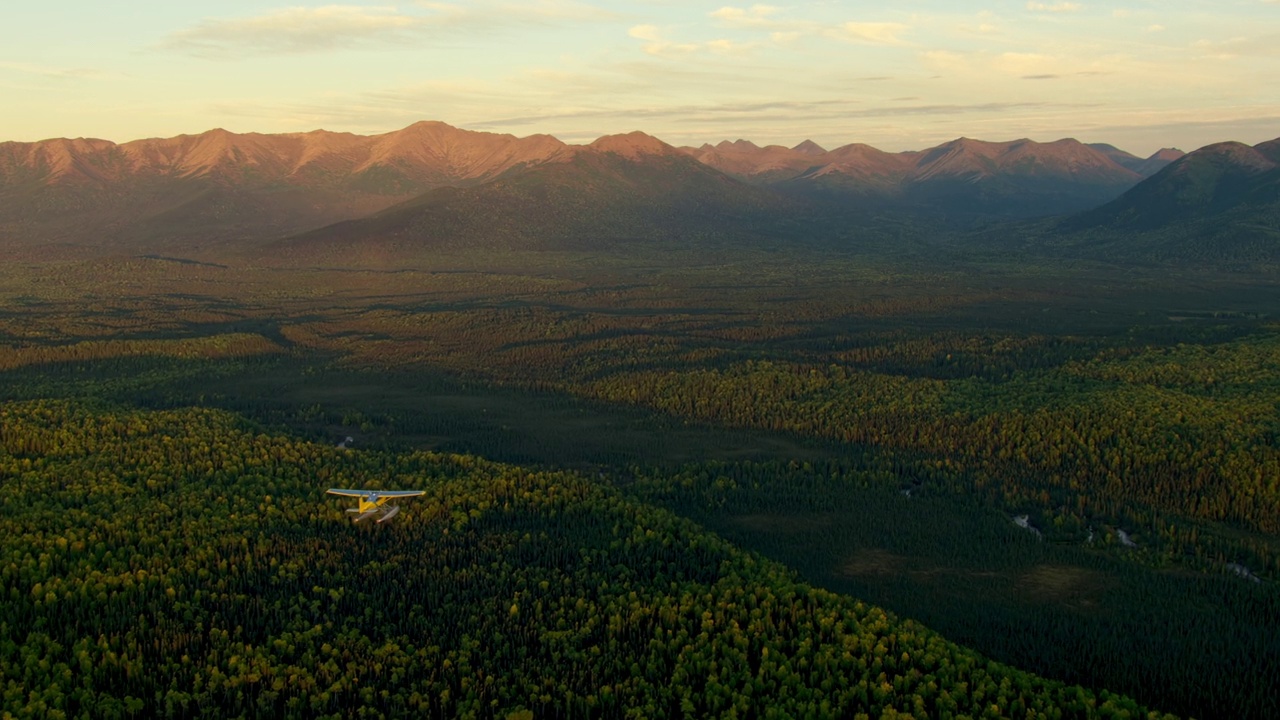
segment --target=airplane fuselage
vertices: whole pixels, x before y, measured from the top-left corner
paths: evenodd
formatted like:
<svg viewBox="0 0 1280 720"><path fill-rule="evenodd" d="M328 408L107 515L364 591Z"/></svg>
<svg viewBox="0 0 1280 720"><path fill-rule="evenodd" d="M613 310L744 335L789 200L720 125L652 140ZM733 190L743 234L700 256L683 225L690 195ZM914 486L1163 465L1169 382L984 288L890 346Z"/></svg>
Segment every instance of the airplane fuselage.
<svg viewBox="0 0 1280 720"><path fill-rule="evenodd" d="M358 510L361 513L369 512L377 509L386 503L390 498L373 493L365 498L360 498L358 502L359 503Z"/></svg>

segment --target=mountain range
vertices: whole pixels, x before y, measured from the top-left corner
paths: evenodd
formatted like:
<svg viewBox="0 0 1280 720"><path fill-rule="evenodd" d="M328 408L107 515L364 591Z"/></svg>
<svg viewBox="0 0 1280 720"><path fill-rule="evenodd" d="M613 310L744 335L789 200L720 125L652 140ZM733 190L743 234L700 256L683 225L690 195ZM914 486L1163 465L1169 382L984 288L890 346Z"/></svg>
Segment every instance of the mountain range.
<svg viewBox="0 0 1280 720"><path fill-rule="evenodd" d="M436 186L478 184L518 167L550 161L569 147L549 136L526 137L460 131L442 123L422 122L393 133L365 136L321 131L299 134L234 134L221 129L173 138L140 140L118 145L104 140L58 139L32 143L0 143L0 227L9 226L15 234L50 241L143 242L168 239L209 240L236 237L256 238L280 236L371 213Z"/></svg>
<svg viewBox="0 0 1280 720"><path fill-rule="evenodd" d="M1071 138L1044 144L1025 139L1008 142L989 142L960 138L926 150L891 154L863 144L850 144L828 151L808 140L792 148L773 146L762 148L744 140L684 149L689 155L738 179L791 193L839 199L864 205L905 207L917 212L950 215L964 214L1000 217L1028 217L1065 213L1089 208L1111 199L1183 154L1169 148L1143 160L1108 145L1085 145Z"/></svg>
<svg viewBox="0 0 1280 720"><path fill-rule="evenodd" d="M961 138L921 151L890 153L859 143L828 150L809 140L790 148L738 140L678 149L642 132L603 137L588 145L568 145L546 134L523 137L458 129L439 122L420 122L396 132L367 136L321 131L293 134L235 134L223 130L122 144L84 138L0 143L0 240L9 245L87 247L126 251L258 246L277 240L291 248L339 246L360 240L450 248L577 248L638 241L839 236L850 227L868 227L889 217L953 228L1048 216L1065 216L1053 226L1061 245L1113 245L1120 236L1163 237L1172 222L1180 238L1173 252L1190 251L1205 238L1243 246L1227 254L1267 255L1274 238L1280 152L1277 140L1252 147L1231 142L1188 153L1166 148L1144 159L1105 144L1085 144L1075 140L990 142Z"/></svg>
<svg viewBox="0 0 1280 720"><path fill-rule="evenodd" d="M816 208L808 203L739 181L642 132L605 136L586 146L569 146L553 159L521 170L506 172L491 182L434 188L368 217L327 226L283 241L291 253L329 248L341 254L359 242L367 249L374 243L403 249L430 248L503 250L522 249L597 249L637 243L694 243L721 240L732 242L763 241L788 232L779 227L814 215ZM266 253L279 253L282 246L272 245Z"/></svg>

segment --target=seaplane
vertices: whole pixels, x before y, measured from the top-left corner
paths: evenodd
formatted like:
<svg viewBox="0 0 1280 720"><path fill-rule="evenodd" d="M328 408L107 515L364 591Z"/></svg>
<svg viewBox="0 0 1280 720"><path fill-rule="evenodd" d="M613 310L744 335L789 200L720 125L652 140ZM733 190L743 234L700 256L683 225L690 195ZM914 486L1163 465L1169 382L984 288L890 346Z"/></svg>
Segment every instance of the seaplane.
<svg viewBox="0 0 1280 720"><path fill-rule="evenodd" d="M359 498L357 507L345 509L347 513L354 513L353 522L357 523L370 518L377 517L376 523L380 524L388 521L398 514L401 508L397 505L384 505L391 499L425 495L424 490L402 490L398 491L341 489L332 488L327 490L327 494Z"/></svg>

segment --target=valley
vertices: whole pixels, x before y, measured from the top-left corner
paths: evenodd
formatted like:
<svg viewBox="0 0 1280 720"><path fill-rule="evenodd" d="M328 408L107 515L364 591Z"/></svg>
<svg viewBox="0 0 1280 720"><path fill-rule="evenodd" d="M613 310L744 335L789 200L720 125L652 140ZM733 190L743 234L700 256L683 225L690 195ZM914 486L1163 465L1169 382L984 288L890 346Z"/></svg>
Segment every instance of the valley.
<svg viewBox="0 0 1280 720"><path fill-rule="evenodd" d="M760 148L748 143L679 149L638 133L575 146L418 124L391 138L202 136L149 145L72 147L40 177L6 168L0 202L10 262L0 267L0 461L9 601L0 625L5 712L97 717L314 715L549 716L943 716L1268 718L1280 712L1271 679L1280 668L1280 315L1269 144L1225 154L1252 160L1222 171L1220 148L1146 160L1079 143L954 143L910 157L876 158L904 178L930 154L985 171L945 187L852 188L852 164L809 173L835 184L801 188L803 158L874 156L868 148ZM323 488L422 486L429 494L385 527L350 526ZM1076 159L1076 194L1000 174L1050 145ZM146 157L168 163L145 181L168 189L74 205L94 171L122 189ZM1045 218L1044 196L1084 212ZM368 158L382 146L400 175ZM155 200L195 191L197 204ZM293 200L261 214L278 192Z"/></svg>

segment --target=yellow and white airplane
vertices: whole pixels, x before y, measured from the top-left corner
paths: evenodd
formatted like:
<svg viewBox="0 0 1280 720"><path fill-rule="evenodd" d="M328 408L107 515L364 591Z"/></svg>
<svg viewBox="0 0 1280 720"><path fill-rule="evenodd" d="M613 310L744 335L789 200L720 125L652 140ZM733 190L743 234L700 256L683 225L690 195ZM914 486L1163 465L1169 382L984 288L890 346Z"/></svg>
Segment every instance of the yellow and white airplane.
<svg viewBox="0 0 1280 720"><path fill-rule="evenodd" d="M386 523L400 511L400 506L384 506L386 502L391 499L424 495L426 491L420 490L386 491L374 490L327 489L327 494L359 498L358 506L354 508L347 508L346 513L357 513L352 522L358 522L381 514L376 523Z"/></svg>

